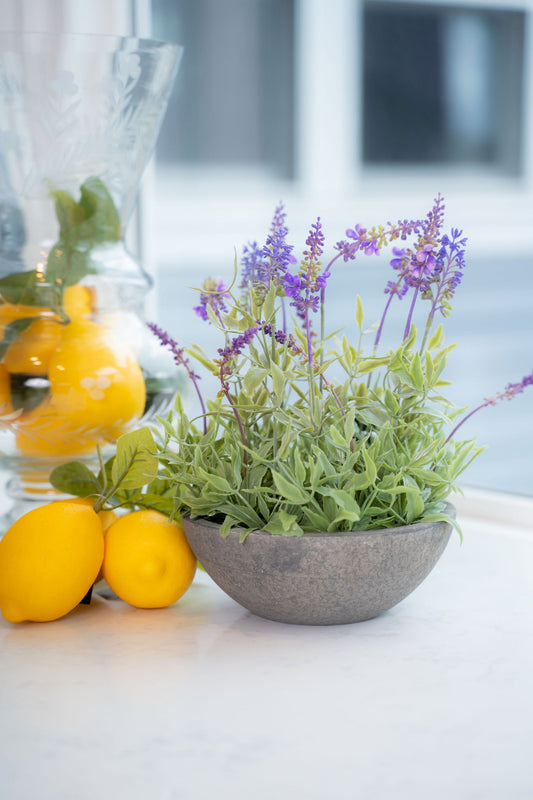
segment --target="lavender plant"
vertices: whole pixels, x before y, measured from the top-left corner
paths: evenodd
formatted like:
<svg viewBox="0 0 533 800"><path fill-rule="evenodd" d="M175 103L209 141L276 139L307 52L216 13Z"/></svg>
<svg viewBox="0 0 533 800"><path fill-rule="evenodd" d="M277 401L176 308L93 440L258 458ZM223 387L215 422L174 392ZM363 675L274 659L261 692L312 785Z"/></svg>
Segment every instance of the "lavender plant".
<svg viewBox="0 0 533 800"><path fill-rule="evenodd" d="M482 450L474 441L457 438L463 422L486 406L512 397L533 383L533 373L465 413L445 397L443 372L453 345L445 345L441 319L448 316L465 268L466 239L460 230L443 233L444 201L439 195L426 217L367 229L359 225L348 229L328 260L325 256L325 240L320 217L312 225L299 261L294 257L282 204L277 208L264 248L252 243L244 247L240 274L234 282L239 294L212 278L203 285L196 313L221 332L221 345L213 359L197 346L182 348L156 325L149 326L191 378L199 398L200 414L190 419L178 395L175 409L150 436L146 428L120 438L116 456L94 477L77 465L76 481L72 482L72 465L58 468L51 479L58 488L75 493L99 494L100 502L157 508L171 515L182 513L219 520L223 536L233 527L266 530L274 534L297 535L314 531L368 530L446 519L445 505L461 474ZM365 331L363 302L357 295L355 315L360 334L355 344L345 335L337 341L326 332L327 288L337 261L376 255L391 246L393 278L386 283L384 311L376 324ZM382 337L392 303L401 298L407 306L398 346L381 352ZM202 397L200 376L190 364L193 359L218 378L219 389L215 398ZM420 335L412 322L417 305L426 304L426 321ZM342 369L342 380L331 377L338 364Z"/></svg>

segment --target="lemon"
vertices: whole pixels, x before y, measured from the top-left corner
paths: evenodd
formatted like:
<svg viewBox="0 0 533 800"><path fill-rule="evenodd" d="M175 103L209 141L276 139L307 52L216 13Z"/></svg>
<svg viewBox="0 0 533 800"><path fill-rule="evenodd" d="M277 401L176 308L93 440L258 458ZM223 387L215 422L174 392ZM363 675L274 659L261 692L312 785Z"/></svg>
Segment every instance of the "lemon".
<svg viewBox="0 0 533 800"><path fill-rule="evenodd" d="M97 514L101 522L104 535L111 524L119 519L118 514L112 509L101 509ZM76 497L69 501L76 504L86 505L92 509L94 506L95 500L88 497Z"/></svg>
<svg viewBox="0 0 533 800"><path fill-rule="evenodd" d="M13 410L11 402L11 393L9 373L7 371L4 364L0 362L0 415L11 413Z"/></svg>
<svg viewBox="0 0 533 800"><path fill-rule="evenodd" d="M17 320L22 319L38 317L51 311L45 307L6 303L0 303L0 339L3 338L5 329L8 325Z"/></svg>
<svg viewBox="0 0 533 800"><path fill-rule="evenodd" d="M93 312L93 307L91 290L87 286L73 285L65 289L63 295L63 306L66 313L71 320L78 320L89 316Z"/></svg>
<svg viewBox="0 0 533 800"><path fill-rule="evenodd" d="M129 348L114 338L106 328L88 320L77 320L65 326L62 342L55 350L49 362L50 391L54 405L60 415L68 420L75 426L85 426L93 429L106 438L116 438L138 420L144 410L146 395L144 379L139 365Z"/></svg>
<svg viewBox="0 0 533 800"><path fill-rule="evenodd" d="M166 607L176 602L190 587L196 571L196 558L189 545L182 527L177 521L170 521L165 515L153 510L133 511L120 518L109 527L106 533L103 567L103 575L111 589L123 600L136 607L145 608Z"/></svg>
<svg viewBox="0 0 533 800"><path fill-rule="evenodd" d="M107 530L113 522L119 519L119 515L112 509L101 509L97 514L101 522L104 536L105 537ZM73 498L72 502L86 505L93 508L95 501L90 498L83 498ZM103 579L103 569L101 567L97 576L94 582L97 583Z"/></svg>
<svg viewBox="0 0 533 800"><path fill-rule="evenodd" d="M104 539L101 521L90 506L66 500L54 502L34 509L19 518L9 529L0 541L0 610L5 619L11 622L34 621L50 621L62 617L78 605L93 584L102 563L104 550Z"/></svg>
<svg viewBox="0 0 533 800"><path fill-rule="evenodd" d="M50 317L37 317L19 336L7 349L4 359L4 363L8 372L13 374L46 375L51 356L62 340L63 326L56 320Z"/></svg>
<svg viewBox="0 0 533 800"><path fill-rule="evenodd" d="M96 451L97 441L92 437L84 424L79 424L63 415L61 408L57 408L52 397L42 403L34 409L18 418L12 425L16 432L15 440L18 450L25 455L34 457L47 456L79 456L88 454Z"/></svg>

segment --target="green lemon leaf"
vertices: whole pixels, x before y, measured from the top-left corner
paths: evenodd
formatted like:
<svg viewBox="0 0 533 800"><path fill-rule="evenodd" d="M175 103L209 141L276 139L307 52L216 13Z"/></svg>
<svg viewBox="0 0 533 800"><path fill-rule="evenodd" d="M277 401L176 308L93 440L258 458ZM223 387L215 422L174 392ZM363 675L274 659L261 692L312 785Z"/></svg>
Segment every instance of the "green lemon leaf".
<svg viewBox="0 0 533 800"><path fill-rule="evenodd" d="M3 339L0 343L0 359L3 358L10 345L18 339L21 333L23 333L31 324L35 318L24 318L13 321L5 327Z"/></svg>
<svg viewBox="0 0 533 800"><path fill-rule="evenodd" d="M121 230L120 217L113 200L104 183L98 177L89 177L80 188L81 198L79 204L86 218L78 227L78 238L95 243L118 241L121 237Z"/></svg>
<svg viewBox="0 0 533 800"><path fill-rule="evenodd" d="M68 234L72 229L77 227L85 218L84 210L81 207L67 191L55 190L50 193L55 201L55 209L60 228L60 238Z"/></svg>
<svg viewBox="0 0 533 800"><path fill-rule="evenodd" d="M30 270L9 274L0 279L0 294L6 302L16 305L18 304L36 306L42 305L44 300L41 287L41 280L36 270Z"/></svg>
<svg viewBox="0 0 533 800"><path fill-rule="evenodd" d="M84 277L89 274L94 274L96 271L95 267L91 265L90 255L90 251L85 244L78 249L75 249L67 244L64 240L59 240L49 252L46 270L46 278L50 283L59 284L64 288L76 284Z"/></svg>
<svg viewBox="0 0 533 800"><path fill-rule="evenodd" d="M85 497L100 494L102 490L100 483L97 478L86 465L81 462L74 461L59 465L53 470L50 476L50 482L54 488L63 493L81 497Z"/></svg>
<svg viewBox="0 0 533 800"><path fill-rule="evenodd" d="M114 486L121 489L137 489L152 481L157 476L158 468L158 458L155 454L158 449L149 428L142 428L123 435L117 440L116 455L112 466L111 475Z"/></svg>

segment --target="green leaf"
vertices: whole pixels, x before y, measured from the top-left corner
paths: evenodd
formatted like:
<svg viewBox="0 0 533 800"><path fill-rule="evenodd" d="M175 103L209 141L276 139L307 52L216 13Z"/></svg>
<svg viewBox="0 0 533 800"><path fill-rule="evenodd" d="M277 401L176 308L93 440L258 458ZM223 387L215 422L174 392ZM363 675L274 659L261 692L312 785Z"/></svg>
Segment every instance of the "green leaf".
<svg viewBox="0 0 533 800"><path fill-rule="evenodd" d="M102 488L97 478L86 465L81 462L74 461L68 463L62 464L55 468L50 475L50 482L54 488L63 493L81 497L86 497L102 493Z"/></svg>
<svg viewBox="0 0 533 800"><path fill-rule="evenodd" d="M233 494L235 490L230 485L226 479L222 476L207 472L207 471L201 468L198 471L201 476L205 481L207 485L207 488L212 487L214 491L223 495Z"/></svg>
<svg viewBox="0 0 533 800"><path fill-rule="evenodd" d="M444 336L443 327L441 323L431 337L429 341L427 346L428 350L432 350L441 346L444 340Z"/></svg>
<svg viewBox="0 0 533 800"><path fill-rule="evenodd" d="M374 370L389 363L389 359L388 355L383 357L380 357L365 359L359 362L357 366L357 373L365 374Z"/></svg>
<svg viewBox="0 0 533 800"><path fill-rule="evenodd" d="M59 240L55 243L49 252L45 274L47 283L63 288L77 283L86 275L96 271L92 265L90 255L93 247L104 243L118 241L122 234L120 217L110 194L101 179L93 176L87 179L80 189L81 198L78 204L68 193L61 191L52 191L51 195L54 199L60 230Z"/></svg>
<svg viewBox="0 0 533 800"><path fill-rule="evenodd" d="M339 430L332 425L329 429L328 435L334 445L343 449L346 449L347 445L347 442L345 438L340 432Z"/></svg>
<svg viewBox="0 0 533 800"><path fill-rule="evenodd" d="M55 209L60 228L60 237L67 235L71 230L79 225L85 218L84 210L81 207L67 191L55 190L50 193L55 201Z"/></svg>
<svg viewBox="0 0 533 800"><path fill-rule="evenodd" d="M185 351L186 353L194 358L208 370L212 373L217 373L218 367L204 352L199 346L193 344L190 348L186 348Z"/></svg>
<svg viewBox="0 0 533 800"><path fill-rule="evenodd" d="M277 297L276 286L272 283L262 305L262 313L263 319L267 322L271 321L272 317L274 316L275 310L276 299Z"/></svg>
<svg viewBox="0 0 533 800"><path fill-rule="evenodd" d="M274 513L268 523L263 529L272 534L290 536L299 536L303 535L303 531L300 525L298 524L296 515L288 513L282 509Z"/></svg>
<svg viewBox="0 0 533 800"><path fill-rule="evenodd" d="M220 529L219 533L222 538L227 538L229 535L233 527L236 527L238 523L230 516L226 515Z"/></svg>
<svg viewBox="0 0 533 800"><path fill-rule="evenodd" d="M278 472L272 470L272 476L277 490L280 495L291 503L299 505L309 502L309 497L307 493L303 491L300 487L290 481Z"/></svg>
<svg viewBox="0 0 533 800"><path fill-rule="evenodd" d="M27 330L35 318L24 318L13 321L5 327L3 339L0 343L0 359L2 359L10 346L13 343L19 338L20 334Z"/></svg>
<svg viewBox="0 0 533 800"><path fill-rule="evenodd" d="M330 487L318 490L325 497L329 497L333 499L337 506L336 517L332 522L335 523L344 520L356 522L360 519L360 507L351 494L344 490Z"/></svg>
<svg viewBox="0 0 533 800"><path fill-rule="evenodd" d="M303 507L303 512L304 518L310 525L312 530L318 532L325 531L328 527L330 523L329 519L321 511L317 511L309 506L308 505Z"/></svg>
<svg viewBox="0 0 533 800"><path fill-rule="evenodd" d="M414 357L410 369L410 374L414 382L415 386L417 390L422 391L424 387L425 383L425 377L421 367L421 363L420 356L417 351Z"/></svg>
<svg viewBox="0 0 533 800"><path fill-rule="evenodd" d="M293 450L294 470L294 474L297 481L301 486L305 481L307 472L297 448Z"/></svg>
<svg viewBox="0 0 533 800"><path fill-rule="evenodd" d="M259 367L251 366L247 370L243 380L243 390L250 396L252 396L254 392L262 382L267 374L267 370Z"/></svg>
<svg viewBox="0 0 533 800"><path fill-rule="evenodd" d="M406 521L409 523L421 516L423 514L425 506L423 499L418 488L414 492L409 492L406 496L407 514Z"/></svg>
<svg viewBox="0 0 533 800"><path fill-rule="evenodd" d="M356 310L355 319L360 330L363 326L364 317L364 313L362 301L358 294L356 297Z"/></svg>
<svg viewBox="0 0 533 800"><path fill-rule="evenodd" d="M277 402L279 403L283 400L285 392L285 377L283 372L279 366L275 363L271 361L270 369L273 385L273 389Z"/></svg>
<svg viewBox="0 0 533 800"><path fill-rule="evenodd" d="M46 280L53 284L59 284L64 288L76 284L84 277L89 274L94 274L97 270L91 263L90 252L86 244L80 245L80 249L74 249L62 240L59 240L49 252L46 270Z"/></svg>
<svg viewBox="0 0 533 800"><path fill-rule="evenodd" d="M140 488L150 482L157 476L158 468L158 459L155 454L157 447L149 428L142 428L123 435L117 440L116 453L111 472L113 484L121 489L135 489Z"/></svg>
<svg viewBox="0 0 533 800"><path fill-rule="evenodd" d="M77 227L79 239L84 239L93 243L98 243L118 241L121 237L121 228L120 217L110 193L100 178L96 177L89 177L81 187L81 198L79 204L86 219Z"/></svg>
<svg viewBox="0 0 533 800"><path fill-rule="evenodd" d="M393 415L397 415L399 411L399 405L396 398L395 394L391 390L387 388L384 393L383 400L384 403L387 408Z"/></svg>
<svg viewBox="0 0 533 800"><path fill-rule="evenodd" d="M20 304L23 305L38 306L43 305L42 278L35 270L31 270L8 274L0 279L0 294L6 302L16 305Z"/></svg>

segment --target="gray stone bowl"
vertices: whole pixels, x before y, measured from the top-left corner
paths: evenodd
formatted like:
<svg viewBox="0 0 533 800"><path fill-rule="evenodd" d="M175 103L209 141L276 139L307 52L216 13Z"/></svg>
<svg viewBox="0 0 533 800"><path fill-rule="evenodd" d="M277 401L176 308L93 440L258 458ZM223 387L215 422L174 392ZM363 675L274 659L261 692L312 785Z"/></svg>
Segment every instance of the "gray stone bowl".
<svg viewBox="0 0 533 800"><path fill-rule="evenodd" d="M250 533L243 543L239 542L240 529L233 529L225 540L219 535L219 525L205 519L190 519L183 516L182 521L189 544L204 569L219 587L238 603L256 615L275 621L297 624L322 625L354 623L374 618L396 605L414 590L428 575L442 554L450 537L452 526L447 522L421 523L381 530L340 533L306 533L300 537L286 537L262 531ZM455 509L448 504L446 514L455 517Z"/></svg>

